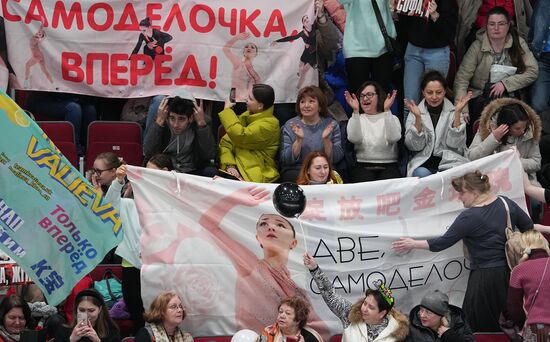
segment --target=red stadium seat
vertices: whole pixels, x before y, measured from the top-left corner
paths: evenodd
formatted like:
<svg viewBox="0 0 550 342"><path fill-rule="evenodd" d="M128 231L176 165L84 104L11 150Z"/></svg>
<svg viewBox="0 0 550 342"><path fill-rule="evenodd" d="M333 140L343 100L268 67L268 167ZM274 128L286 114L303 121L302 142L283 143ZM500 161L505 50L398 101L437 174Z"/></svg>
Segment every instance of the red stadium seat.
<svg viewBox="0 0 550 342"><path fill-rule="evenodd" d="M329 342L341 342L342 340L342 335L335 335L331 337Z"/></svg>
<svg viewBox="0 0 550 342"><path fill-rule="evenodd" d="M123 158L127 164L141 166L143 161L142 134L141 126L135 122L103 121L93 121L88 128L88 135L86 159L86 170L89 170L93 165L94 159L98 154L106 152L113 152L118 156Z"/></svg>
<svg viewBox="0 0 550 342"><path fill-rule="evenodd" d="M211 336L209 337L195 337L193 338L194 342L231 342L231 340L232 336Z"/></svg>
<svg viewBox="0 0 550 342"><path fill-rule="evenodd" d="M43 131L56 146L75 168L79 167L78 163L77 148L76 150L74 127L69 121L39 121L38 124Z"/></svg>
<svg viewBox="0 0 550 342"><path fill-rule="evenodd" d="M509 342L509 340L507 336L503 333L474 333L474 337L476 341L477 342Z"/></svg>

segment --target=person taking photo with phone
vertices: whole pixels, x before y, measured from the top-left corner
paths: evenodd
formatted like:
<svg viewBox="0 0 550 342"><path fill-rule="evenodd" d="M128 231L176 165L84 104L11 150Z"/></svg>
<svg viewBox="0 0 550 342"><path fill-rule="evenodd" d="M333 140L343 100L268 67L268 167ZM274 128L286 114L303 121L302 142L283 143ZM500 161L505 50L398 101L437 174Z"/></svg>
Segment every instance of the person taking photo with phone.
<svg viewBox="0 0 550 342"><path fill-rule="evenodd" d="M111 318L102 296L97 290L90 288L82 291L77 294L75 302L73 320L68 324L60 327L57 331L55 337L55 341L82 342L116 342L121 341L119 330L116 324Z"/></svg>

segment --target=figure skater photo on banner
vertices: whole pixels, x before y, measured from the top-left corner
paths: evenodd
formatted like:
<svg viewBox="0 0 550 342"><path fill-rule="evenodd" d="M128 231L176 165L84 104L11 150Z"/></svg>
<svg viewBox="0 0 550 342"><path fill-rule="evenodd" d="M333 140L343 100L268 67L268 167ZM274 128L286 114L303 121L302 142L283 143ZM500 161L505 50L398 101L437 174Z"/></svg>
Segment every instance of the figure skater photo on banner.
<svg viewBox="0 0 550 342"><path fill-rule="evenodd" d="M277 214L263 213L257 221L255 235L259 245L263 252L263 258L259 259L254 252L220 228L225 216L233 210L236 206L255 207L268 200L270 192L264 188L253 186L248 188L242 188L221 199L202 215L199 222L210 234L215 243L227 256L231 261L237 273L237 282L235 288L235 315L237 330L245 328L260 331L266 326L277 321L277 309L282 299L292 296L299 296L311 304L305 290L299 287L292 279L287 266L290 251L296 248L298 244L294 227L286 218ZM324 336L328 336L329 332L328 327L312 309L308 317L308 325Z"/></svg>
<svg viewBox="0 0 550 342"><path fill-rule="evenodd" d="M252 85L261 83L261 79L258 73L255 69L253 63L258 54L258 46L251 42L247 42L244 47L242 52L242 56L237 55L231 50L238 41L244 41L250 38L250 34L245 32L239 34L227 41L223 48L223 52L232 64L231 83L231 88L235 88L235 102L246 102L248 95L252 90Z"/></svg>
<svg viewBox="0 0 550 342"><path fill-rule="evenodd" d="M143 54L150 56L154 60L157 55L163 55L165 52L165 44L172 40L173 37L169 34L161 31L152 27L150 18L146 16L146 18L140 21L139 25L140 35L138 41L131 54L132 55L138 54L139 51L144 42L145 44L143 47Z"/></svg>
<svg viewBox="0 0 550 342"><path fill-rule="evenodd" d="M297 89L301 89L304 85L306 75L311 70L317 67L317 58L316 35L315 25L310 19L308 15L304 15L302 18L303 29L299 33L279 39L271 43L271 47L283 42L291 42L300 38L303 40L305 47L300 59L298 74L299 80L298 79Z"/></svg>
<svg viewBox="0 0 550 342"><path fill-rule="evenodd" d="M31 55L25 65L25 74L24 87L29 89L29 80L31 69L34 65L39 64L40 68L42 72L46 77L50 83L53 83L53 79L46 66L44 56L41 50L39 45L45 40L46 36L44 29L43 21L38 31L34 34L30 40L30 45Z"/></svg>

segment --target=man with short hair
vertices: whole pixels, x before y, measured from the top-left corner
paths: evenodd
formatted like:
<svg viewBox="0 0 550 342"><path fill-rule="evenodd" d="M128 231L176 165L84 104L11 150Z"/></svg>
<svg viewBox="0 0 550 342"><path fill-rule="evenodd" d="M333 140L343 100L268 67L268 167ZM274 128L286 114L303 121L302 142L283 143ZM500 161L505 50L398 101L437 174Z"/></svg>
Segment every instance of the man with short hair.
<svg viewBox="0 0 550 342"><path fill-rule="evenodd" d="M185 92L176 96L169 96L163 99L158 109L155 121L147 131L144 142L145 164L154 154L163 153L171 156L176 171L210 177L214 176L217 170L211 163L216 154L216 145L212 131L206 121L202 106L197 105L194 98L189 93ZM170 134L163 128L168 124Z"/></svg>

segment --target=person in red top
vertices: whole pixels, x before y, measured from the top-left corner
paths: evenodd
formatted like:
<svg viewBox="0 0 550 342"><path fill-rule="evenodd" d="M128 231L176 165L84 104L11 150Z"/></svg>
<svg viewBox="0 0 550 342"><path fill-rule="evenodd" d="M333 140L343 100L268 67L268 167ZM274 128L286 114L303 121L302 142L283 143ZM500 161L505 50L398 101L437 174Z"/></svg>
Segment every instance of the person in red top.
<svg viewBox="0 0 550 342"><path fill-rule="evenodd" d="M550 341L550 286L547 285L550 283L550 251L548 243L541 233L535 230L530 230L522 234L521 240L521 244L525 249L524 259L528 260L521 263L513 269L510 277L505 316L514 322L517 327L523 327L523 337L525 341Z"/></svg>

